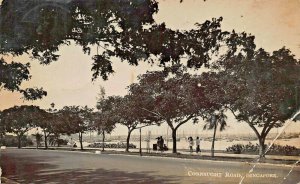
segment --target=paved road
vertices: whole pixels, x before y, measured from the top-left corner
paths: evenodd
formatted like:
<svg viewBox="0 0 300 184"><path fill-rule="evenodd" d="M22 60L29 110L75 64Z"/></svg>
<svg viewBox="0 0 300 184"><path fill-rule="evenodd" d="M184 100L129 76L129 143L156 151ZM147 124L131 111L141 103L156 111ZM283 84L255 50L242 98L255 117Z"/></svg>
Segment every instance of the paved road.
<svg viewBox="0 0 300 184"><path fill-rule="evenodd" d="M89 153L71 152L61 151L28 150L8 149L1 152L0 164L3 170L3 175L9 179L23 183L83 183L100 184L111 183L154 183L216 183L237 183L241 180L240 176L245 175L252 167L252 165L245 163L196 160L150 157L146 157L119 155L100 155ZM295 167L286 180L283 180L292 167L288 166L265 164L260 164L255 167L254 172L243 180L243 183L273 183L271 184L282 183L290 184L300 182L300 166Z"/></svg>

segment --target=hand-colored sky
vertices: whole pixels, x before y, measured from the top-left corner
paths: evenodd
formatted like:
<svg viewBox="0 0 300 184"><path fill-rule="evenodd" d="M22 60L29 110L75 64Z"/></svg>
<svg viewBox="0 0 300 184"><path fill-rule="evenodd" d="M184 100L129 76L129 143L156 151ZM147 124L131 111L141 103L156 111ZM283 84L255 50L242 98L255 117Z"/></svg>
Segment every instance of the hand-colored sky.
<svg viewBox="0 0 300 184"><path fill-rule="evenodd" d="M159 11L155 18L157 22L165 22L168 27L176 29L189 29L193 28L196 22L202 23L206 20L210 20L215 17L223 17L222 29L230 31L234 29L238 32L244 31L252 34L256 36L256 43L258 47L262 47L270 52L285 46L290 49L295 54L297 58L300 58L300 0L249 0L245 1L237 0L198 0L183 0L183 3L179 3L179 0L159 0ZM117 72L106 81L99 79L91 83L91 78L92 74L90 70L92 61L90 56L84 55L79 47L73 45L63 47L59 52L61 56L59 61L53 63L48 66L40 66L37 61L31 61L28 56L24 56L16 58L9 56L5 57L11 60L26 62L30 61L32 66L31 70L32 78L29 82L25 82L23 86L28 87L32 86L43 87L48 92L48 96L41 100L33 102L23 102L19 94L8 92L4 90L0 91L0 110L22 104L33 104L41 106L43 108L48 108L53 101L58 109L66 105L87 105L91 107L95 106L100 84L105 88L107 95L124 95L126 92L126 86L136 80L136 76L145 72L149 69L153 70L149 64L142 63L137 67L129 66L126 62L122 63L118 60L114 61L114 70ZM195 128L202 129L200 125L185 125L182 130L194 132ZM114 132L119 133L126 133L126 129L119 128ZM230 125L233 129L239 131L233 123ZM249 128L245 126L246 133L251 132Z"/></svg>

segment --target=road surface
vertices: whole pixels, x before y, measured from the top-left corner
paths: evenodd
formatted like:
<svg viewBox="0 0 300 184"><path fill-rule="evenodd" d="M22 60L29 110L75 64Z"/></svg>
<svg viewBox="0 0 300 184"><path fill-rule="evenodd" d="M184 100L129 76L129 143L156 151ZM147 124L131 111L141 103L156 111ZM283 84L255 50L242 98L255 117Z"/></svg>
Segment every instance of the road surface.
<svg viewBox="0 0 300 184"><path fill-rule="evenodd" d="M78 183L82 184L86 183L95 184L99 183L103 184L108 183L147 183L151 184L160 183L218 183L240 183L241 177L246 176L242 183L270 183L274 184L279 183L291 184L300 182L300 166L295 167L286 180L282 179L292 170L290 166L266 164L260 164L256 166L251 174L247 174L253 165L246 163L214 161L181 159L173 158L146 157L119 155L114 155L85 153L66 151L55 151L16 149L8 149L0 151L0 164L3 170L3 176L20 183Z"/></svg>

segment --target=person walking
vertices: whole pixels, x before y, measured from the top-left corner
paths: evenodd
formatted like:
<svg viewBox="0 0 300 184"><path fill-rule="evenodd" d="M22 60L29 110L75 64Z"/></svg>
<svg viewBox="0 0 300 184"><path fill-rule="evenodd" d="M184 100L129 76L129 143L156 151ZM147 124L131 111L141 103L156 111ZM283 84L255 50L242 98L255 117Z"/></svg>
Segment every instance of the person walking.
<svg viewBox="0 0 300 184"><path fill-rule="evenodd" d="M196 142L196 153L197 153L201 152L200 145L200 140L198 136L197 135Z"/></svg>
<svg viewBox="0 0 300 184"><path fill-rule="evenodd" d="M194 141L192 137L189 137L189 141L190 153L194 152L193 151L193 149Z"/></svg>

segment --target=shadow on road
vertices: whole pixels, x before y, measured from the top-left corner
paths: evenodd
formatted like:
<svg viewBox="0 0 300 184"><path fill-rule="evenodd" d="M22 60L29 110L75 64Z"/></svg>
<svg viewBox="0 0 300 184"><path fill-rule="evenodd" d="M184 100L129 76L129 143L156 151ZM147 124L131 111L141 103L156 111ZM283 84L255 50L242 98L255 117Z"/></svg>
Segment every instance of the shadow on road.
<svg viewBox="0 0 300 184"><path fill-rule="evenodd" d="M154 172L127 172L114 170L96 169L76 169L60 170L56 165L46 162L51 158L41 156L41 157L19 156L14 156L3 154L1 156L1 166L3 170L3 176L20 183L42 183L40 184L49 183L81 183L79 184L87 183L87 184L91 183L95 184L96 183L142 183L146 184L155 183L179 183L179 179L176 175L169 178L154 175Z"/></svg>

